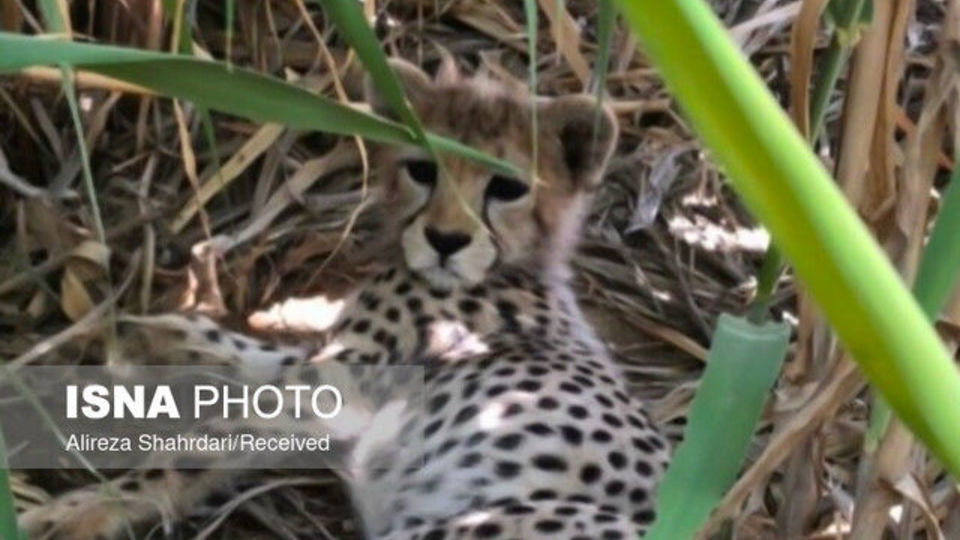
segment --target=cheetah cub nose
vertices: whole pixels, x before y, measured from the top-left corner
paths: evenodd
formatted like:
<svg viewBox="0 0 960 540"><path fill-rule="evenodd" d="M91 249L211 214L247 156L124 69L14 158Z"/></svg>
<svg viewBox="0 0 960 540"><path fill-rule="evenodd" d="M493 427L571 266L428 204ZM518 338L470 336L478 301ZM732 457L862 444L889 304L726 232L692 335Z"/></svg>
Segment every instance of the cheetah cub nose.
<svg viewBox="0 0 960 540"><path fill-rule="evenodd" d="M433 227L427 226L424 231L427 241L442 258L446 258L451 256L465 247L471 242L471 235L456 231L448 232L443 232Z"/></svg>

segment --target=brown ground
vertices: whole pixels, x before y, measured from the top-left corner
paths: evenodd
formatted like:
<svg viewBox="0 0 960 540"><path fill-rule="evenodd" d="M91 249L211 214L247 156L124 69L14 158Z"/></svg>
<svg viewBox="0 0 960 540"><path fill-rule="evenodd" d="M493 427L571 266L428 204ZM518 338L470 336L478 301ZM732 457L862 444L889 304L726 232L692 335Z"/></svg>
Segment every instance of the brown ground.
<svg viewBox="0 0 960 540"><path fill-rule="evenodd" d="M356 165L339 171L310 170L314 158L343 151L334 137L266 127L214 113L215 152L207 146L197 109L182 104L193 147L184 155L172 101L129 95L107 80L82 80L81 104L107 249L95 240L98 216L85 195L76 136L55 70L38 70L0 78L0 358L35 362L30 346L72 337L62 352L75 358L101 355L85 315L98 305L122 312L201 309L243 328L245 316L292 297L307 297L348 285L358 272L349 258L363 243L366 216L353 220L362 177ZM599 193L583 247L576 259L577 281L591 317L615 347L638 394L650 399L655 416L664 422L683 416L700 372L715 319L720 312L745 313L767 237L744 212L718 170L706 158L651 67L621 27L615 38L607 89L624 133L607 181ZM825 359L792 354L751 450L749 466L776 472L745 477L740 497L723 508L734 520L723 536L779 539L796 530L804 538L834 538L849 527L868 400L854 378L846 391L830 393L836 372ZM467 70L482 67L522 81L527 77L522 3L476 0L378 1L378 35L389 52L430 67L437 63L440 46L453 53ZM347 504L332 479L285 471L267 475L197 509L173 537L236 538L351 538ZM237 2L237 28L230 51L234 62L279 76L289 70L332 97L336 94L329 61L334 63L348 95L358 100L362 70L312 3L308 9L329 47L330 59L323 56L295 1ZM777 0L714 0L713 4L785 106L790 90L789 28L800 2ZM566 15L553 22L540 12L539 92L550 96L583 91L595 53L595 2L569 0ZM98 41L166 49L170 27L151 15L148 2L73 2L73 29ZM906 114L896 127L899 145L923 109L924 85L934 69L946 1L921 0L908 26L907 70L896 99ZM941 521L960 513L951 485L930 465L917 477L922 506L908 505L907 515L920 531L923 505ZM177 232L172 232L194 191L184 161L194 159L200 184L209 181L220 162L235 179ZM14 488L22 505L37 504L56 491L88 479L81 472L16 475ZM216 58L226 56L222 2L198 2L193 38ZM253 219L269 209L268 199L299 173L310 189L288 201L278 218L260 229ZM842 133L843 81L818 148L831 165ZM788 275L775 295L774 318L797 321L796 289ZM250 237L218 258L199 248L210 235L243 233ZM7 9L3 22L34 33L38 12ZM248 322L267 330L278 322L269 310ZM760 453L774 432L785 434L776 452ZM827 396L837 407L819 407L815 396ZM946 537L960 538L959 530L947 528Z"/></svg>

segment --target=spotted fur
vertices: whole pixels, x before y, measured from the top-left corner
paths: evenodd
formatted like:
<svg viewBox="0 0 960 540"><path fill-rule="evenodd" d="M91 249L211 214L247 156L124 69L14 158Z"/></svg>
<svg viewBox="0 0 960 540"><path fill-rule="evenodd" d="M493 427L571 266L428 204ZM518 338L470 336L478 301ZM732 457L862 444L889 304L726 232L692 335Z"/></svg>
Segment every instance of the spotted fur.
<svg viewBox="0 0 960 540"><path fill-rule="evenodd" d="M294 361L335 362L346 364L417 364L427 368L425 402L407 404L386 422L376 421L385 411L371 410L368 434L359 434L355 466L345 477L365 537L386 540L513 539L635 539L654 518L654 490L668 460L667 444L636 401L627 394L619 370L580 312L567 280L566 261L590 191L598 183L617 138L612 115L581 96L535 102L486 80L463 80L449 74L435 82L407 63L394 64L417 112L429 129L464 141L536 173L508 179L474 163L447 155L434 174L422 153L387 148L379 155L382 203L393 219L384 229L386 269L353 292L326 344L315 354L304 348L280 350L215 326L212 322L167 315L135 320L151 336L163 329L182 348L249 365L277 366ZM24 516L25 525L40 536L76 540L119 535L124 524L177 515L226 479L224 472L167 468L132 473L114 482L113 489L126 499L154 502L101 505L96 490L78 491ZM532 110L540 116L536 163L532 158ZM447 235L441 241L427 237L427 229ZM374 108L385 110L375 95L370 95Z"/></svg>

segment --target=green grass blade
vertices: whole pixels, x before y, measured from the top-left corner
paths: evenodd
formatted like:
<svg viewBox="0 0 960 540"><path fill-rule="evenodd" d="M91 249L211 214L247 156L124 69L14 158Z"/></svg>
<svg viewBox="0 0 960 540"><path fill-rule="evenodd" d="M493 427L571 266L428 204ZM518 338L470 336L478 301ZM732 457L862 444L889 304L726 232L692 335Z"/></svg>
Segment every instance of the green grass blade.
<svg viewBox="0 0 960 540"><path fill-rule="evenodd" d="M920 306L931 320L940 314L955 288L960 276L960 204L960 166L955 166L952 172L949 186L944 194L942 205L920 263L914 293Z"/></svg>
<svg viewBox="0 0 960 540"><path fill-rule="evenodd" d="M176 52L187 55L191 53L192 49L191 18L188 12L188 9L191 3L189 0L163 0L162 6L165 14L173 23L173 27L179 30L176 39Z"/></svg>
<svg viewBox="0 0 960 540"><path fill-rule="evenodd" d="M101 243L105 243L105 231L101 215L87 148L85 134L79 112L74 81L75 74L73 69L65 63L59 62L62 78L62 86L70 111L71 119L77 138L77 146L80 154L83 179L97 237ZM0 432L0 539L26 539L26 534L19 530L8 474L5 443ZM68 37L71 30L67 3L60 0L44 0L40 6L49 29L62 35L61 38ZM20 393L29 400L34 398L26 389L20 388ZM56 425L45 416L45 423L49 426ZM0 47L7 54L11 54L6 48ZM95 469L90 468L91 472L98 474ZM0 364L4 371L7 366Z"/></svg>
<svg viewBox="0 0 960 540"><path fill-rule="evenodd" d="M827 5L824 14L833 24L848 32L855 31L854 25L865 27L869 25L873 17L873 0L831 0Z"/></svg>
<svg viewBox="0 0 960 540"><path fill-rule="evenodd" d="M415 142L409 130L398 124L358 111L279 80L245 69L229 68L224 64L178 55L107 46L65 42L0 32L0 47L5 53L0 59L0 71L10 71L34 65L47 65L60 62L103 74L148 88L162 94L192 101L199 105L248 118L262 123L283 123L295 128L312 129L345 135L357 134L383 142L411 144Z"/></svg>
<svg viewBox="0 0 960 540"><path fill-rule="evenodd" d="M425 134L421 123L407 103L402 87L390 68L386 57L381 48L378 40L367 22L359 2L336 0L316 0L323 6L324 11L357 54L367 70L380 93L403 123L412 129L419 140L425 141Z"/></svg>
<svg viewBox="0 0 960 540"><path fill-rule="evenodd" d="M956 234L960 229L960 167L954 167L949 185L943 197L943 202L928 242L923 253L914 287L914 295L921 308L930 321L935 321L951 297L960 277L960 234ZM867 432L864 437L864 448L869 453L874 452L879 445L892 416L889 405L882 399L877 399L873 406Z"/></svg>
<svg viewBox="0 0 960 540"><path fill-rule="evenodd" d="M0 72L8 72L36 65L67 64L142 86L165 95L191 101L201 106L240 116L262 123L281 123L297 129L314 130L349 136L358 135L375 141L399 144L419 144L414 134L403 125L354 109L285 82L249 70L185 56L119 47L78 43L0 32ZM455 141L435 135L428 135L428 139L438 147L477 161L498 170L512 172L516 170L511 164L478 151L468 149Z"/></svg>
<svg viewBox="0 0 960 540"><path fill-rule="evenodd" d="M834 0L827 4L826 14L836 24L830 44L820 63L819 71L821 72L811 98L810 121L810 137L814 142L819 137L831 96L841 73L841 69L845 64L857 40L854 36L859 33L859 29L867 25L872 17L872 0Z"/></svg>
<svg viewBox="0 0 960 540"><path fill-rule="evenodd" d="M63 74L63 87L71 114L71 118L77 139L77 147L80 155L81 167L84 184L97 238L100 243L106 245L106 231L104 226L92 170L90 163L90 156L87 146L86 135L82 122L76 96L76 88L74 82L74 71L65 67L61 70Z"/></svg>
<svg viewBox="0 0 960 540"><path fill-rule="evenodd" d="M359 3L339 0L314 0L322 5L327 15L354 50L365 66L380 94L405 125L411 129L416 140L433 152L439 151L450 152L484 164L498 171L513 175L518 174L518 169L508 162L497 159L452 140L439 137L425 132L423 126L407 102L402 87L390 67L377 39L367 21Z"/></svg>
<svg viewBox="0 0 960 540"><path fill-rule="evenodd" d="M786 325L770 323L759 325L723 313L719 319L702 379L692 404L684 440L676 452L657 494L658 516L644 540L673 540L691 538L702 525L734 480L745 455L768 392L775 381L788 348L790 331Z"/></svg>
<svg viewBox="0 0 960 540"><path fill-rule="evenodd" d="M591 87L598 104L602 106L606 92L606 79L609 66L610 49L612 45L613 33L616 22L617 13L613 0L600 0L598 7L597 36L597 44L598 50L593 69ZM599 107L594 119L593 132L594 144L598 135L601 116L601 111Z"/></svg>
<svg viewBox="0 0 960 540"><path fill-rule="evenodd" d="M494 170L510 175L519 175L519 169L511 163L501 160L493 158L487 154L463 144L458 141L427 132L426 136L432 149L441 152L447 152L456 154L487 166Z"/></svg>
<svg viewBox="0 0 960 540"><path fill-rule="evenodd" d="M831 96L834 90L854 44L848 39L840 39L841 35L848 36L856 32L857 25L864 24L863 15L872 17L872 2L868 0L832 0L827 7L827 13L834 13L833 19L836 26L830 46L817 65L819 76L812 94L809 116L810 131L808 135L811 141L816 141L822 128ZM776 245L772 244L768 248L757 281L757 292L751 307L751 320L765 320L769 302L782 271L782 257Z"/></svg>
<svg viewBox="0 0 960 540"><path fill-rule="evenodd" d="M80 153L85 191L91 208L91 212L97 237L101 243L105 242L105 232L89 160L89 154L86 147L85 132L83 128L79 113L74 82L74 72L70 67L64 64L60 64L60 69L62 76L62 86L70 111L74 129L77 139L77 146ZM68 37L71 30L69 16L66 3L61 0L43 0L40 5L48 30L60 34L64 37Z"/></svg>
<svg viewBox="0 0 960 540"><path fill-rule="evenodd" d="M42 12L46 27L49 31L61 34L67 36L71 26L67 3L65 0L42 0L39 4Z"/></svg>
<svg viewBox="0 0 960 540"><path fill-rule="evenodd" d="M235 29L235 0L226 0L225 3L225 27L225 37L226 43L225 52L226 60L228 67L232 67L233 59L233 41Z"/></svg>
<svg viewBox="0 0 960 540"><path fill-rule="evenodd" d="M525 23L527 38L528 68L528 83L531 101L535 100L538 85L537 68L537 49L538 25L538 9L536 0L524 0ZM538 161L538 123L537 107L533 106L531 110L531 122L532 126L531 137L531 161L535 168ZM561 11L557 9L558 17Z"/></svg>
<svg viewBox="0 0 960 540"><path fill-rule="evenodd" d="M25 537L18 528L15 507L9 480L6 456L6 450L2 434L0 432L0 539L20 539Z"/></svg>
<svg viewBox="0 0 960 540"><path fill-rule="evenodd" d="M729 38L721 23L703 1L622 0L625 15L700 136L724 168L747 206L768 228L835 330L872 384L883 394L894 410L957 478L960 473L960 375L928 321L888 260L752 67Z"/></svg>
<svg viewBox="0 0 960 540"><path fill-rule="evenodd" d="M591 88L596 95L598 103L603 103L606 76L609 68L610 49L612 45L613 33L616 22L616 10L613 0L600 0L598 5L597 36L597 54L593 68Z"/></svg>

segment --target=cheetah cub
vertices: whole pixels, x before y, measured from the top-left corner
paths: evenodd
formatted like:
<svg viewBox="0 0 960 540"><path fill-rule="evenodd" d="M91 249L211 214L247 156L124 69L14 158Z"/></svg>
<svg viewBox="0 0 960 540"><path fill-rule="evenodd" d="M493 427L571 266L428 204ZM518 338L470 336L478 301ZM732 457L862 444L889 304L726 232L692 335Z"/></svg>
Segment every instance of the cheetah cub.
<svg viewBox="0 0 960 540"><path fill-rule="evenodd" d="M583 95L531 101L522 92L480 77L465 79L447 69L434 81L413 65L398 61L393 64L413 108L429 130L453 138L536 174L512 178L456 156L442 156L442 167L420 149L383 148L378 155L380 202L387 217L383 230L385 271L361 285L348 302L328 346L304 361L380 364L417 364L426 368L424 403L408 408L396 433L381 434L355 471L344 475L354 503L358 523L366 538L392 540L499 539L636 539L654 519L654 490L668 460L667 443L623 385L621 373L580 312L568 281L567 265L591 193L600 182L618 136L614 116ZM25 517L29 527L45 521L48 537L76 539L120 536L129 522L154 520L186 510L227 474L223 471L170 471L133 472L114 486L134 502L108 507L76 492ZM233 349L233 343L250 339L222 331L215 338L225 357L249 357L251 348ZM211 339L206 323L180 321L188 339ZM367 93L374 110L386 114L386 106L373 91ZM411 433L421 438L420 445L403 444ZM534 111L537 119L536 142L532 140ZM375 462L389 466L368 469Z"/></svg>

